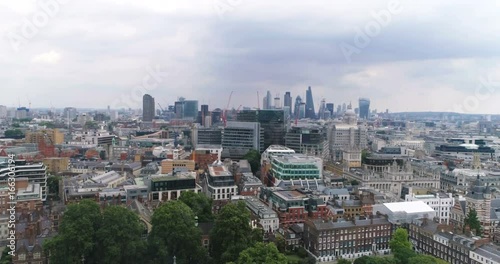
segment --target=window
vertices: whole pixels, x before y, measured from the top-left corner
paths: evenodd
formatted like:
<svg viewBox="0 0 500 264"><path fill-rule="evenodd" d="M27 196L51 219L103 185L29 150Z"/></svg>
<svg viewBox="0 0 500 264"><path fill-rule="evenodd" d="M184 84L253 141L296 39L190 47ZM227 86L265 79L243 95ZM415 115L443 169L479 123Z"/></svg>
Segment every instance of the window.
<svg viewBox="0 0 500 264"><path fill-rule="evenodd" d="M26 260L26 254L22 253L24 254L19 254L18 259L19 260L23 261Z"/></svg>

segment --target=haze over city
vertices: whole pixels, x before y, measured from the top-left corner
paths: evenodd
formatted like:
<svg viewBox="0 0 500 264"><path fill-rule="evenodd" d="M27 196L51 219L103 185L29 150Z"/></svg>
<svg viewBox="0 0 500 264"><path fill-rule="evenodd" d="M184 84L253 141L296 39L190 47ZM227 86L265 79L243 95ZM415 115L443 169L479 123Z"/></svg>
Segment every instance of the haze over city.
<svg viewBox="0 0 500 264"><path fill-rule="evenodd" d="M162 104L170 105L180 96L216 107L225 107L230 90L234 93L230 107L246 106L257 107L257 90L261 97L269 90L274 95L290 91L293 98L299 95L303 97L308 86L312 87L317 108L322 98L334 103L355 102L361 97L371 98L371 109L398 111L453 111L471 113L497 114L496 104L500 98L495 80L500 80L498 61L499 40L495 36L499 26L497 15L498 2L484 0L480 5L467 1L355 1L267 1L263 2L210 0L206 1L118 1L114 0L64 1L49 13L47 21L40 22L34 34L27 36L22 28L38 13L47 13L37 1L2 1L0 5L0 31L4 37L0 41L0 60L2 87L1 104L12 107L32 103L32 107L56 107L105 108L123 94L131 94L151 68L159 67L166 74L156 88L146 91ZM474 102L470 97L483 83L488 79L490 84ZM375 23L375 27L361 45L356 45L356 39ZM131 108L141 108L141 100L136 100ZM466 110L455 105L472 104ZM351 54L346 54L346 47L350 48Z"/></svg>

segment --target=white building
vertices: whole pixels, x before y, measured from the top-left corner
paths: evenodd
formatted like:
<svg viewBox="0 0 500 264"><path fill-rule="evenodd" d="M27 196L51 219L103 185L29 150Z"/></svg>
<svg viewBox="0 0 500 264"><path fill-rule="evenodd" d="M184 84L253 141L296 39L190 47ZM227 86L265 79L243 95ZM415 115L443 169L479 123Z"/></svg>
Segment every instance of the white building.
<svg viewBox="0 0 500 264"><path fill-rule="evenodd" d="M406 147L406 148L414 150L424 150L424 145L425 141L423 140L404 140L396 139L391 141L391 145L396 146Z"/></svg>
<svg viewBox="0 0 500 264"><path fill-rule="evenodd" d="M246 197L245 201L248 209L252 212L252 214L258 218L258 224L263 227L264 232L273 232L279 229L279 219L277 213L267 206L262 202L258 199L253 197ZM252 225L255 226L255 224Z"/></svg>
<svg viewBox="0 0 500 264"><path fill-rule="evenodd" d="M483 245L469 252L469 256L472 264L500 264L500 250L498 247L491 245Z"/></svg>
<svg viewBox="0 0 500 264"><path fill-rule="evenodd" d="M422 201L412 201L410 202L397 202L391 203L377 204L373 206L373 213L376 214L379 212L383 214L388 216L388 220L393 224L399 225L413 222L415 220L425 218L429 219L433 219L436 215L434 209Z"/></svg>
<svg viewBox="0 0 500 264"><path fill-rule="evenodd" d="M330 152L333 159L339 161L343 158L342 154L342 150L347 148L351 148L364 149L367 147L367 130L365 126L357 124L357 117L355 113L351 108L350 105L343 118L343 123L334 123L329 130L329 136Z"/></svg>
<svg viewBox="0 0 500 264"><path fill-rule="evenodd" d="M206 179L206 191L209 196L214 200L229 200L232 196L237 195L238 191L238 187L235 183L234 178L232 174L225 165L214 165L209 165L209 170Z"/></svg>
<svg viewBox="0 0 500 264"><path fill-rule="evenodd" d="M422 201L424 202L436 211L436 217L439 218L439 222L443 224L449 224L450 218L451 209L453 208L455 201L451 193L438 193L434 194L423 195L407 194L405 197L405 201L409 202L412 201Z"/></svg>
<svg viewBox="0 0 500 264"><path fill-rule="evenodd" d="M271 145L262 153L261 158L261 163L262 165L265 160L265 162L270 163L270 159L274 156L279 157L279 156L295 154L295 151L292 149L284 146L278 145Z"/></svg>

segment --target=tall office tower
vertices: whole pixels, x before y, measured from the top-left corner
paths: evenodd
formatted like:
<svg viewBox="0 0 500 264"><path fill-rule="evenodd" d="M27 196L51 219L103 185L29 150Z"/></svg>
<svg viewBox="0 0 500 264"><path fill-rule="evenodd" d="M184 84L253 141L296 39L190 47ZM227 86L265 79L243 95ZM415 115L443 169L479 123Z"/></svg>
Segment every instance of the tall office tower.
<svg viewBox="0 0 500 264"><path fill-rule="evenodd" d="M262 105L262 109L268 109L267 101L267 97L265 95L262 100L263 100Z"/></svg>
<svg viewBox="0 0 500 264"><path fill-rule="evenodd" d="M325 99L322 99L320 105L318 113L318 118L321 119L325 119L325 111L327 111L325 103Z"/></svg>
<svg viewBox="0 0 500 264"><path fill-rule="evenodd" d="M342 111L342 109L341 105L338 105L337 108L337 115L340 115Z"/></svg>
<svg viewBox="0 0 500 264"><path fill-rule="evenodd" d="M346 103L343 103L342 106L342 112L345 113L347 109L347 107Z"/></svg>
<svg viewBox="0 0 500 264"><path fill-rule="evenodd" d="M146 93L143 97L143 121L146 122L151 122L153 119L155 115L155 103L154 99L151 95L147 94Z"/></svg>
<svg viewBox="0 0 500 264"><path fill-rule="evenodd" d="M267 91L266 98L266 102L267 108L265 109L272 109L273 107L273 98L270 91Z"/></svg>
<svg viewBox="0 0 500 264"><path fill-rule="evenodd" d="M76 108L72 107L65 107L63 111L63 118L69 119L72 120L77 117L77 112Z"/></svg>
<svg viewBox="0 0 500 264"><path fill-rule="evenodd" d="M292 99L291 94L290 92L286 92L284 96L284 108L287 107L288 107L289 111L289 115L293 114L292 113Z"/></svg>
<svg viewBox="0 0 500 264"><path fill-rule="evenodd" d="M309 86L307 91L306 89L306 110L305 117L308 118L315 119L316 117L314 106L313 98L312 94L312 90L310 86Z"/></svg>
<svg viewBox="0 0 500 264"><path fill-rule="evenodd" d="M295 100L294 110L293 115L294 113L294 118L300 118L300 114L299 116L300 110L300 106L302 102L302 100L300 96L297 96Z"/></svg>
<svg viewBox="0 0 500 264"><path fill-rule="evenodd" d="M197 118L198 110L198 101L196 100L185 100L183 105L184 107L183 115L183 119L193 119L193 120Z"/></svg>
<svg viewBox="0 0 500 264"><path fill-rule="evenodd" d="M210 116L209 110L209 106L204 104L205 105L201 105L201 112L200 110L201 116L201 122L202 126L205 126L205 121L207 116Z"/></svg>
<svg viewBox="0 0 500 264"><path fill-rule="evenodd" d="M246 122L259 122L261 127L264 131L264 147L260 149L262 151L266 149L271 145L284 145L284 141L286 130L286 125L285 120L284 109L276 110L244 110L237 113L237 121Z"/></svg>
<svg viewBox="0 0 500 264"><path fill-rule="evenodd" d="M330 116L333 116L334 114L334 104L332 103L326 103L326 109L330 112Z"/></svg>
<svg viewBox="0 0 500 264"><path fill-rule="evenodd" d="M177 119L182 119L184 114L183 111L184 111L184 107L183 106L184 102L182 101L176 101L174 105L174 111L176 120Z"/></svg>
<svg viewBox="0 0 500 264"><path fill-rule="evenodd" d="M359 98L359 117L362 119L368 119L370 111L369 112L370 104L370 100L367 98Z"/></svg>
<svg viewBox="0 0 500 264"><path fill-rule="evenodd" d="M211 113L211 117L213 118L211 118L212 124L216 124L221 122L222 114L222 110L219 108L214 109Z"/></svg>
<svg viewBox="0 0 500 264"><path fill-rule="evenodd" d="M306 117L306 103L302 102L301 101L299 108L299 119L302 119Z"/></svg>
<svg viewBox="0 0 500 264"><path fill-rule="evenodd" d="M222 158L242 159L247 152L253 149L263 153L264 135L264 131L261 127L260 122L241 122L229 121L222 131Z"/></svg>
<svg viewBox="0 0 500 264"><path fill-rule="evenodd" d="M275 98L274 96L274 109L281 109L281 106L279 94L278 96L277 94Z"/></svg>

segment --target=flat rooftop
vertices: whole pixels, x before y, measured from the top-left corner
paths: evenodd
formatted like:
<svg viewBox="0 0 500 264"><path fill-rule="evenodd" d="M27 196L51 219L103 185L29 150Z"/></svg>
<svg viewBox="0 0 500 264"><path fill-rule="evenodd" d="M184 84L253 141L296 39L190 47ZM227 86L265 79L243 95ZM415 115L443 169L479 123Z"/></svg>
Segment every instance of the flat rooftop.
<svg viewBox="0 0 500 264"><path fill-rule="evenodd" d="M288 155L284 156L276 157L273 159L279 162L284 163L307 164L320 162L322 161L320 158L312 156L308 156L303 154L291 154L293 155Z"/></svg>
<svg viewBox="0 0 500 264"><path fill-rule="evenodd" d="M404 202L384 203L383 205L393 212L405 212L409 214L415 213L430 212L434 212L434 210L428 205L425 202L421 201L414 201L410 202Z"/></svg>
<svg viewBox="0 0 500 264"><path fill-rule="evenodd" d="M192 173L186 172L182 172L184 173L175 173L174 175L170 174L159 174L158 176L151 178L152 183L153 182L170 181L186 179L195 179L195 177Z"/></svg>
<svg viewBox="0 0 500 264"><path fill-rule="evenodd" d="M275 195L285 200L293 200L302 199L307 197L307 195L295 190L286 190L282 191L277 191L276 190Z"/></svg>
<svg viewBox="0 0 500 264"><path fill-rule="evenodd" d="M216 177L221 176L219 177L226 176L232 176L231 171L230 173L228 169L226 166L222 165L210 165L209 168L209 173L212 177Z"/></svg>

